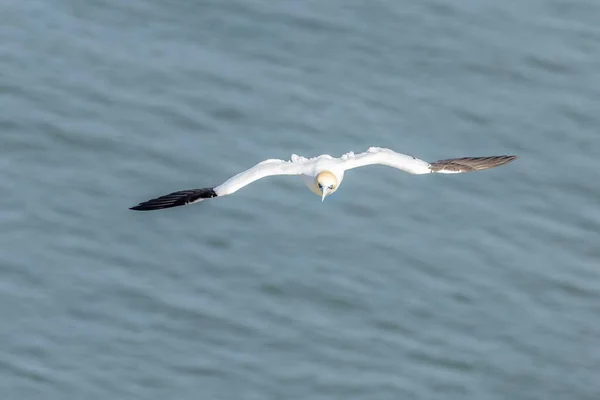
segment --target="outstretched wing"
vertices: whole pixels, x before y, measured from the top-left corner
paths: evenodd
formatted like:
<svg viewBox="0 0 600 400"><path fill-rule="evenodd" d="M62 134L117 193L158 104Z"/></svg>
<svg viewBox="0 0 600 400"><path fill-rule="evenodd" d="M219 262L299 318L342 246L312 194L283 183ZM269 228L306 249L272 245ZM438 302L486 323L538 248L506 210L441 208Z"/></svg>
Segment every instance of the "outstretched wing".
<svg viewBox="0 0 600 400"><path fill-rule="evenodd" d="M356 168L369 165L383 165L391 167L413 174L420 174L431 173L430 164L425 161L412 156L402 154L386 148L370 147L366 152L358 154L349 153L342 156L342 165L345 170Z"/></svg>
<svg viewBox="0 0 600 400"><path fill-rule="evenodd" d="M208 199L228 195L257 180L268 176L283 175L301 175L306 168L305 163L271 159L262 162L247 170L236 175L220 185L213 188L194 189L178 191L143 202L135 206L130 208L131 210L148 211L175 207L199 202Z"/></svg>
<svg viewBox="0 0 600 400"><path fill-rule="evenodd" d="M234 176L215 188L217 195L222 196L231 194L255 181L269 176L286 175L300 175L304 173L306 169L306 162L294 162L275 159L270 159L261 162L253 167Z"/></svg>
<svg viewBox="0 0 600 400"><path fill-rule="evenodd" d="M371 147L366 152L354 155L350 152L342 157L342 165L345 170L356 168L369 165L383 165L395 168L413 174L444 173L460 173L487 169L506 164L516 159L518 156L468 157L442 160L430 163L412 156L399 153L389 149L383 148Z"/></svg>

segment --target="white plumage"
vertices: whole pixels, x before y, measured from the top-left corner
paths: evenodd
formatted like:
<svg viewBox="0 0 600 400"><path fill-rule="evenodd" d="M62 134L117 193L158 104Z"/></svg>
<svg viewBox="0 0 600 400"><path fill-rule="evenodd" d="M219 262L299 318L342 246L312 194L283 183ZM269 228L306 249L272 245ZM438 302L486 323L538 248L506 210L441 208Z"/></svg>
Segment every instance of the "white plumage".
<svg viewBox="0 0 600 400"><path fill-rule="evenodd" d="M295 175L300 176L308 188L323 199L338 189L344 177L344 173L348 170L369 165L384 165L404 171L411 174L446 173L461 173L487 169L503 165L515 160L518 156L470 157L441 160L430 163L415 157L395 152L385 148L371 147L365 153L355 154L350 152L343 155L339 158L335 158L329 155L322 155L312 158L307 158L293 154L290 161L275 159L266 160L232 177L220 185L214 187L179 191L141 203L130 209L137 210L153 210L174 207L194 203L210 198L226 196L231 194L259 179L270 176L283 175Z"/></svg>

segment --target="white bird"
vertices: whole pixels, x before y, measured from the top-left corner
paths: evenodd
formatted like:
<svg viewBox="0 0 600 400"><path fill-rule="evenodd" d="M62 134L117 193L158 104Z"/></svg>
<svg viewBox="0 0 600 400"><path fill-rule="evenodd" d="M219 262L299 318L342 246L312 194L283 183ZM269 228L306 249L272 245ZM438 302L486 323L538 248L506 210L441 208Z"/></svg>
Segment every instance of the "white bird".
<svg viewBox="0 0 600 400"><path fill-rule="evenodd" d="M516 160L517 156L509 155L482 157L470 157L440 160L430 163L412 156L401 154L385 148L371 147L366 152L358 154L350 152L345 154L338 159L326 154L311 158L306 158L293 154L290 161L275 159L268 159L232 177L220 185L215 187L178 191L141 203L129 209L143 211L169 208L198 202L211 198L229 195L259 179L270 176L283 175L293 175L300 176L308 188L323 199L337 190L342 182L345 171L363 166L379 164L395 168L413 174L446 173L461 173L488 169L503 165Z"/></svg>

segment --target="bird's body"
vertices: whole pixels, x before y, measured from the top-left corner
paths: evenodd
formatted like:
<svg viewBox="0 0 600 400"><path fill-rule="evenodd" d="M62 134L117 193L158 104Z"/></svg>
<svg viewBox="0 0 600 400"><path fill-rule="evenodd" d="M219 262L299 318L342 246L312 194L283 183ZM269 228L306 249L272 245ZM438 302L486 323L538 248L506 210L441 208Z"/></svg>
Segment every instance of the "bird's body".
<svg viewBox="0 0 600 400"><path fill-rule="evenodd" d="M321 197L323 196L323 188L318 186L317 175L322 174L323 179L329 179L329 183L335 186L329 190L332 194L342 182L344 175L344 170L336 159L328 155L322 155L311 160L296 155L292 155L292 162L302 163L308 166L308 167L301 175L302 180L305 184L312 192Z"/></svg>
<svg viewBox="0 0 600 400"><path fill-rule="evenodd" d="M366 152L358 154L347 153L339 158L335 158L329 155L322 155L312 158L306 158L293 154L290 161L271 159L263 161L253 167L234 176L218 186L211 188L185 190L176 192L141 203L130 209L137 210L154 210L174 207L198 202L210 198L226 196L257 180L268 176L285 175L296 175L300 177L308 188L323 199L336 191L342 182L347 170L369 165L383 165L395 168L413 174L444 173L461 173L487 169L506 164L516 159L516 156L470 157L442 160L430 163L411 156L402 154L383 148L371 147Z"/></svg>

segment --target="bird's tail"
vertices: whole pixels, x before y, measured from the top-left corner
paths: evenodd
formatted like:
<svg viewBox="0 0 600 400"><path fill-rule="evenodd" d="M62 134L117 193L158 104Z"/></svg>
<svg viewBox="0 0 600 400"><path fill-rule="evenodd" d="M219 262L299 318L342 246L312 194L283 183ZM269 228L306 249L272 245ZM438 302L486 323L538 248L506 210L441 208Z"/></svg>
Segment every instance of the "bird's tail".
<svg viewBox="0 0 600 400"><path fill-rule="evenodd" d="M459 173L483 170L500 166L512 162L519 157L512 155L503 155L501 156L479 157L469 157L441 160L437 161L430 164L430 168L431 172L440 173Z"/></svg>
<svg viewBox="0 0 600 400"><path fill-rule="evenodd" d="M159 197L140 203L136 206L129 208L132 210L146 211L162 209L176 207L198 202L206 199L218 197L213 188L204 188L200 189L193 189L174 192L163 196Z"/></svg>

